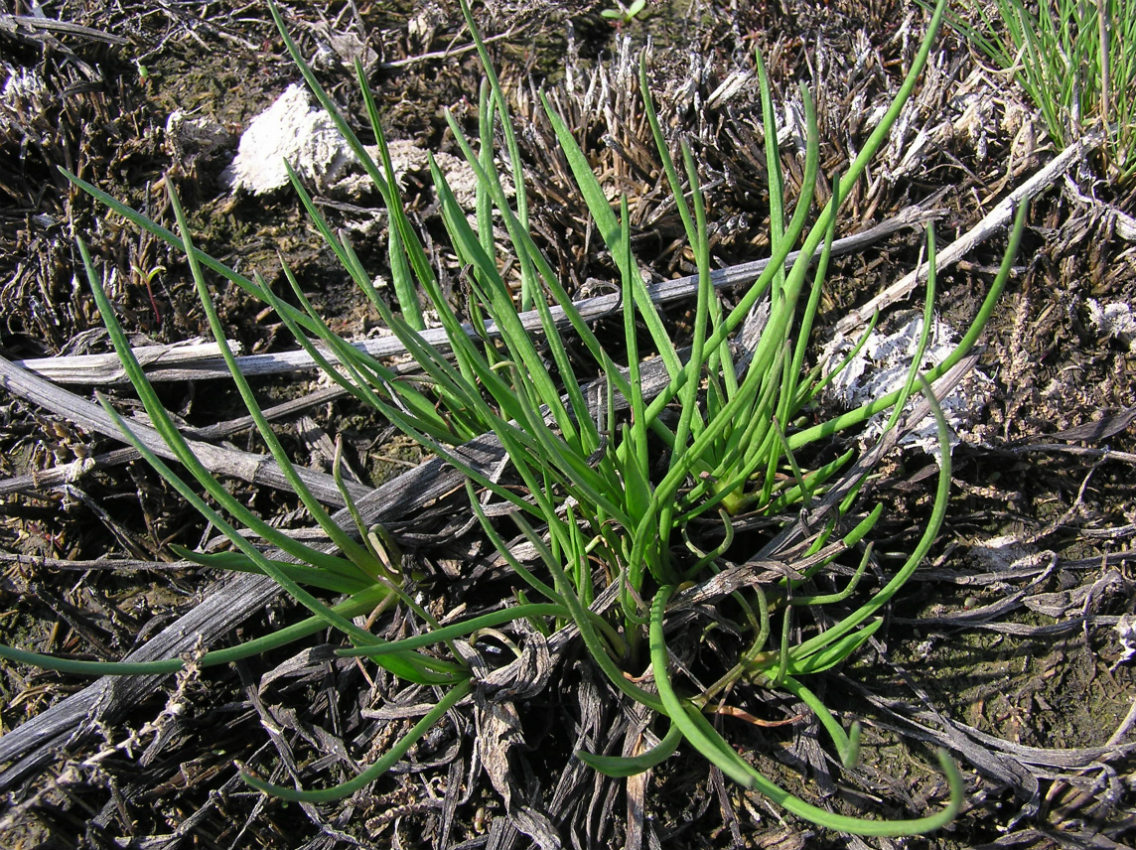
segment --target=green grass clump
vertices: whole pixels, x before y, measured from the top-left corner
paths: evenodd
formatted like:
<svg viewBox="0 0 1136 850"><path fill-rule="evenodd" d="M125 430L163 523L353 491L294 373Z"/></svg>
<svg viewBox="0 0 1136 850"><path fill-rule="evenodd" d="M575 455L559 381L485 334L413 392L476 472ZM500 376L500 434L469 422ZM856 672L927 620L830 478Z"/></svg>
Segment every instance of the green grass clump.
<svg viewBox="0 0 1136 850"><path fill-rule="evenodd" d="M819 212L812 207L819 160L815 115L807 91L802 91L809 128L803 195L785 209L769 84L758 60L769 174L772 263L728 310L711 285L706 212L692 155L684 144L677 164L660 128L641 66L641 93L662 166L698 267L699 285L690 345L677 347L647 291L632 252L626 198L613 208L564 122L545 102L545 111L620 280L623 333L615 346L606 344L583 319L529 232L522 163L503 93L465 2L463 6L488 78L481 91L478 138L470 140L450 115L450 128L478 182L475 215L467 216L436 163L430 167L449 244L464 270L465 303L454 305L447 296L403 207L376 106L361 67L357 71L380 161L374 161L318 83L273 9L288 51L367 171L389 212L388 254L396 305L383 300L346 237L334 233L294 173L292 182L318 233L421 370L410 380L337 336L311 306L293 273L285 267L298 307L286 305L259 277L248 279L195 249L177 195L170 193L179 233L168 231L82 180L70 178L118 214L184 251L208 320L264 441L339 554L308 547L264 523L234 499L195 458L135 361L84 245L80 244L92 290L118 352L152 420L211 503L135 440L120 418L124 433L185 498L233 541L234 551L219 555L183 554L208 565L268 574L312 613L304 624L245 646L206 655L201 664L223 663L330 626L352 644L342 654L367 658L405 682L436 687L440 700L377 762L345 782L320 790L287 789L246 773L250 785L289 800L328 802L360 790L400 760L428 729L479 686L457 643L484 629L505 629L522 620L542 635L567 628L577 635L617 698L636 702L656 713L660 744L632 759L582 752L576 755L600 772L623 777L656 766L684 743L737 782L817 825L863 835L901 835L935 830L951 820L962 804L962 780L948 756L939 754L952 794L943 810L914 820L871 820L833 814L787 792L755 769L707 719L706 712L729 688L747 685L791 694L815 712L843 765L857 762L859 727L845 728L805 682L856 653L881 624L879 613L919 565L943 523L951 481L946 427L929 382L946 372L972 348L1008 276L1025 217L1020 213L1002 269L958 350L928 373L920 374L921 349L902 389L827 421L813 422L827 377L805 365L840 203L885 139L917 81L943 13L942 1L897 98ZM211 271L266 301L332 380L466 476L470 507L512 571L511 595L487 612L442 627L417 601L413 579L402 572L381 529L365 528L357 512L355 534L339 528L298 478L228 349L206 276ZM856 506L864 470L851 468L852 451L810 469L808 460L836 434L890 408L894 427L909 397L922 392L939 423L943 458L931 517L910 556L887 583L857 600L855 591L871 554L867 540L883 509ZM716 604L740 646L708 686L698 686L674 662L691 652L693 599ZM741 512L764 517L783 532L764 551L799 553L781 577L760 583L732 561L735 516ZM414 638L386 643L352 621L354 614L399 605L422 626ZM506 482L467 463L460 444L487 434L499 441L510 461ZM137 673L178 668L180 660L125 667L50 659L4 648L8 657L85 672ZM732 346L745 316L762 300L769 314L762 333L743 367ZM841 590L825 593L819 581L838 557L862 548L854 578ZM444 350L420 335L427 314L435 314L449 337ZM642 365L650 357L665 371L661 391L647 393ZM271 559L239 532L249 528L288 556ZM536 555L523 562L505 538L516 528ZM820 529L809 536L795 523L802 509L810 510ZM929 319L935 291L932 273L924 312ZM801 257L786 269L786 256L796 246ZM570 332L578 340L571 353L561 338ZM343 600L330 606L320 596L331 593ZM540 331L525 330L534 315Z"/></svg>
<svg viewBox="0 0 1136 850"><path fill-rule="evenodd" d="M1058 0L1027 4L1019 0L997 0L992 4L975 2L969 3L975 24L957 18L951 23L989 58L1011 74L1040 111L1049 135L1060 149L1068 146L1094 127L1104 130L1108 167L1117 181L1128 185L1136 175L1136 4L1130 0Z"/></svg>

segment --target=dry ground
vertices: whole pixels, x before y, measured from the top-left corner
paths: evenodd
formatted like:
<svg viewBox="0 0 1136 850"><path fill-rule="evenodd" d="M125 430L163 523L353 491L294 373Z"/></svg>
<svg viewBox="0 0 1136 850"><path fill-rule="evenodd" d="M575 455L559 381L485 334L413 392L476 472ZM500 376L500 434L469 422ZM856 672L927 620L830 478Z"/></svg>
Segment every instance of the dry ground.
<svg viewBox="0 0 1136 850"><path fill-rule="evenodd" d="M846 813L913 815L942 804L943 788L927 761L933 743L948 745L966 772L968 807L948 832L905 842L819 835L727 785L695 757L672 758L650 781L640 836L622 785L572 771L567 727L618 720L580 695L596 693L587 664L574 663L524 709L524 746L513 754L514 777L532 811L547 814L565 845L703 847L1126 847L1136 838L1131 725L1136 692L1115 625L1133 609L1134 447L1131 338L1106 335L1092 320L1093 304L1134 302L1136 268L1120 212L1136 213L1132 190L1113 185L1095 156L1082 156L1036 201L1015 274L987 334L983 368L993 380L988 406L955 454L955 487L946 533L856 664L819 682L832 706L867 725L863 765L849 774L833 773L810 724L738 733L737 744L805 796ZM374 324L306 227L298 203L286 192L259 199L231 195L220 179L245 124L297 78L261 3L103 3L63 0L40 7L18 2L0 17L1 76L37 75L42 84L0 104L0 350L9 361L110 350L90 299L78 279L74 235L85 237L108 272L123 323L139 342L178 342L204 333L184 265L162 245L113 220L57 173L62 164L168 225L167 181L178 187L204 249L277 282L279 251L343 333L366 334ZM618 64L650 42L654 92L668 126L691 140L709 193L716 261L723 266L764 256L765 174L751 55L763 51L781 104L790 104L801 80L815 92L821 118L823 175L830 179L866 135L866 116L895 90L921 31L923 14L898 2L663 3L619 30L585 0L572 4L495 4L478 12L521 125L537 233L576 292L611 278L536 112L534 91L546 89L584 143L605 183L630 196L639 257L660 280L691 270L649 147L632 74ZM237 777L237 759L269 773L290 756L343 745L364 764L392 726L364 716L384 684L357 666L320 655L318 647L295 663L284 655L163 682L129 707L95 704L88 718L29 761L0 764L2 842L8 847L526 847L498 794L473 761L469 720L457 718L413 752L408 768L339 806L288 806L250 792ZM0 393L0 602L3 642L54 653L118 659L196 605L218 578L205 570L169 568L168 542L202 545L212 534L143 463L101 458L119 445L11 392ZM1013 87L945 33L902 130L846 205L840 233L857 233L917 202L937 209L939 245L949 244L1057 155ZM360 55L380 96L389 135L434 150L453 148L440 113L447 107L469 122L480 79L453 3L295 3L281 7L306 53L324 52L323 80L352 113L362 114L344 57ZM417 462L413 452L344 401L324 401L283 423L299 462L326 469L326 445L342 434L368 487ZM908 229L835 262L823 315L826 328L912 269L922 234ZM913 452L884 468L874 490L889 508L880 550L892 556L910 546L926 513L933 462ZM478 587L443 544L454 503L440 503L392 529L434 579L427 585L439 603ZM6 664L0 667L0 753L22 725L82 690L85 680ZM960 324L986 292L1004 245L996 233L942 276L941 313ZM172 381L162 387L167 407L198 428L241 415L236 396L219 382ZM234 336L252 353L290 348L285 331L242 294L223 289L219 301ZM384 236L369 204L328 193L320 200L337 225L357 228L364 261L381 274ZM293 501L265 488L233 484L254 508L289 528L305 524ZM311 374L263 378L257 386L273 403L309 392ZM175 109L219 127L215 145L166 130ZM437 229L427 179L409 177L411 204L423 227ZM234 629L245 637L297 615L276 602ZM60 465L90 456L101 460L63 482L43 478ZM772 716L793 716L793 704L753 697ZM786 175L794 196L800 168L786 155ZM224 439L259 452L246 430ZM667 314L681 334L686 306ZM111 395L126 410L131 395L119 387Z"/></svg>

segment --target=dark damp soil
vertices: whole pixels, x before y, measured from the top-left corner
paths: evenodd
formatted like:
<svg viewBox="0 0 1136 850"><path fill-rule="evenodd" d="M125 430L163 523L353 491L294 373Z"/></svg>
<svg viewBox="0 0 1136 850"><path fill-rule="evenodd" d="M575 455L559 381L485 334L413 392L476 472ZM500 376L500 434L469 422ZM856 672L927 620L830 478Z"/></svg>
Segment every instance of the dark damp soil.
<svg viewBox="0 0 1136 850"><path fill-rule="evenodd" d="M1122 216L1136 213L1132 190L1109 183L1099 162L1089 157L1036 201L1014 273L985 334L981 369L991 377L987 406L955 452L949 518L936 546L853 663L810 683L845 723L864 723L861 763L842 771L795 700L757 691L736 696L749 714L778 726L722 721L734 744L764 773L810 802L847 815L908 818L938 809L947 797L934 748L945 745L962 767L968 802L951 828L923 839L859 839L812 829L759 795L741 791L683 748L643 782L604 781L574 768L572 729L612 729L628 720L597 698L596 670L570 654L545 691L522 708L520 746L510 755L514 796L548 822L564 846L1025 848L1130 846L1136 834L1132 717L1136 688L1115 626L1132 609L1135 515L1132 338L1105 334L1091 319L1098 306L1136 299L1136 260ZM285 293L284 261L338 333L364 337L379 320L318 238L290 190L259 197L230 193L222 176L249 121L298 79L264 4L58 3L16 5L0 18L0 76L36 75L37 87L0 105L0 352L8 361L111 350L85 282L74 238L88 242L126 330L137 344L176 342L208 334L204 315L179 252L110 215L60 174L62 166L172 228L168 185L183 199L198 247ZM824 3L652 2L638 19L615 26L592 0L493 4L476 10L519 126L535 236L571 292L591 295L612 277L534 93L546 91L612 192L627 194L637 256L654 280L691 273L693 260L660 178L639 100L635 57L649 45L650 82L667 132L690 143L707 193L714 261L720 267L766 256L768 184L752 53L760 49L781 105L805 82L817 100L822 154L818 198L867 135L865 116L895 91L921 32L925 14L908 4L871 0ZM454 718L415 746L403 766L344 803L292 805L254 793L239 779L237 761L285 782L281 763L371 763L409 723L369 721L394 684L366 667L317 654L300 661L284 650L229 667L171 677L113 726L98 723L31 772L0 764L7 811L0 811L0 838L7 847L505 847L531 844L475 754L473 714ZM0 640L13 647L117 660L198 603L219 576L206 568L172 568L171 544L202 547L216 532L143 462L100 464L62 485L7 487L8 482L119 447L6 390L0 393ZM1029 105L950 32L943 34L905 130L846 201L838 235L854 234L932 198L939 247L949 244L1055 155ZM281 7L304 54L326 56L318 76L349 116L365 115L349 61L362 58L389 138L456 153L445 110L469 131L475 121L480 73L455 3L309 3ZM374 415L339 397L286 421L280 431L296 462L329 471L337 437L360 481L373 487L422 461L421 452ZM470 554L480 550L460 493L391 529L411 554L434 612L500 588ZM882 465L869 491L886 506L872 569L882 576L902 562L927 521L937 466L911 451ZM818 335L914 267L923 237L909 229L832 262ZM0 666L0 731L5 737L88 684L84 679L3 662ZM969 322L994 277L1006 241L999 233L940 276L939 314L957 328ZM373 194L349 198L330 191L317 197L333 228L347 228L368 271L385 276L386 227ZM287 330L249 294L219 282L214 297L230 335L251 353L293 349ZM238 394L223 381L175 381L159 388L166 408L197 428L244 414ZM268 521L294 530L310 524L295 498L235 481L230 489ZM441 231L426 173L403 186L414 222L436 237ZM315 389L312 373L255 379L265 406ZM275 602L225 639L233 643L299 619L295 607ZM216 129L208 145L167 128L176 110ZM800 191L801 160L787 153L782 166L790 199ZM676 334L689 333L689 303L665 310ZM224 438L241 450L264 451L247 429ZM103 387L124 412L138 407L128 390ZM103 569L102 558L127 559L147 569Z"/></svg>

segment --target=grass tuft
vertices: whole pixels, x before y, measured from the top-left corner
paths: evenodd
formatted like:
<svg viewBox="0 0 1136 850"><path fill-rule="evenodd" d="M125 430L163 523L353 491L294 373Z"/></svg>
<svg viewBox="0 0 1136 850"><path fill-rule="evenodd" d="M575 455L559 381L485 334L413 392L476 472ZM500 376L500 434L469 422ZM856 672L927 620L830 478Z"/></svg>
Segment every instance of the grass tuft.
<svg viewBox="0 0 1136 850"><path fill-rule="evenodd" d="M806 821L843 832L891 837L931 831L950 823L964 800L961 778L949 756L939 754L951 798L938 812L910 819L880 820L833 814L780 787L756 769L706 717L732 688L776 689L811 708L846 768L858 760L859 724L845 726L805 682L843 663L874 634L884 608L919 566L944 521L951 479L948 433L932 384L973 347L1006 281L1025 219L1020 210L1003 267L958 350L925 374L914 364L903 389L826 421L817 397L829 378L805 367L840 204L882 145L915 86L945 10L941 1L896 99L819 210L812 204L819 163L816 118L807 90L802 93L808 127L804 191L791 207L783 196L772 96L759 57L756 62L768 145L772 263L728 310L711 284L707 213L693 157L684 144L675 157L661 129L641 66L641 92L655 146L699 273L692 338L676 343L644 284L633 252L626 197L613 206L575 139L546 100L545 113L603 244L619 273L623 337L610 346L584 321L529 231L522 163L505 97L466 3L462 7L485 70L477 138L469 139L450 115L449 127L479 185L476 216L467 216L437 165L429 166L449 249L463 268L465 303L449 300L402 205L373 96L361 67L357 74L382 162L373 162L312 73L275 7L271 10L291 57L362 163L391 214L387 246L396 304L383 300L346 237L333 232L295 174L292 182L317 234L421 369L410 381L337 336L309 303L297 278L285 267L298 306L287 306L260 278L248 279L195 249L172 184L169 191L179 233L168 231L75 176L71 180L138 226L184 250L203 308L262 438L339 554L314 549L269 526L240 504L193 455L135 360L85 246L79 245L98 308L146 411L196 486L137 443L121 418L123 433L186 500L232 540L234 552L194 558L208 565L267 574L312 614L307 623L238 648L206 654L202 664L224 663L324 628L336 629L350 643L340 654L369 660L402 681L432 687L436 700L383 756L352 778L317 790L275 785L245 770L252 787L294 802L327 802L353 794L395 765L428 730L481 686L461 643L484 631L575 634L617 699L641 704L658 719L658 745L632 758L580 752L577 757L600 772L622 778L653 768L682 747ZM237 284L268 304L332 380L434 454L465 473L471 511L511 572L501 603L443 626L418 602L419 589L379 529L341 530L303 486L227 348L211 298L211 274ZM864 588L871 533L883 510L855 499L870 466L823 454L837 435L890 408L895 429L910 397L921 393L937 423L942 459L931 517L903 565L883 586ZM509 457L507 478L491 477L463 460L460 445L491 433ZM134 674L140 667L65 661L4 648L0 655L76 672ZM396 608L415 636L388 642L353 617ZM711 633L687 627L709 604L737 638L732 655L710 648ZM736 356L737 331L759 301L769 316L754 349ZM778 529L757 553L733 534L739 513ZM433 346L420 335L427 315L437 316L449 345ZM831 567L848 558L858 565L850 582L833 582ZM284 554L270 558L240 533L251 529ZM810 537L799 531L798 517L811 513L824 519ZM658 392L646 391L649 359L664 373ZM532 310L541 319L539 332L526 331L520 313ZM762 577L752 564L780 559L782 568ZM718 656L719 669L694 669L706 655ZM928 314L935 296L933 275L925 298ZM178 669L176 658L145 671ZM578 344L566 345L565 322ZM514 529L525 546L507 542Z"/></svg>
<svg viewBox="0 0 1136 850"><path fill-rule="evenodd" d="M968 4L974 24L960 17L952 18L951 24L994 62L1010 73L1039 110L1050 137L1059 149L1065 148L1093 128L1104 129L1106 165L1111 177L1121 184L1130 184L1136 176L1136 4L1130 0L1044 0L1036 5L1014 0L996 0L993 4L974 2Z"/></svg>

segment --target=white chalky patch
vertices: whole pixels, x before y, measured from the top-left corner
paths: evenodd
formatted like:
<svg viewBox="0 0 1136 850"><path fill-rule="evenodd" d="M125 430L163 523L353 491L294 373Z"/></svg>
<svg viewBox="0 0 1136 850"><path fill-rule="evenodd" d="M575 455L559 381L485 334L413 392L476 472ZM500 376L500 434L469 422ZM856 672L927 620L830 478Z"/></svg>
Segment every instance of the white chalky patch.
<svg viewBox="0 0 1136 850"><path fill-rule="evenodd" d="M335 127L330 118L322 109L312 107L308 91L299 84L292 84L269 108L255 117L241 137L237 155L224 174L233 190L245 190L257 195L268 193L286 186L289 182L285 165L286 160L306 183L325 190L354 159L354 155Z"/></svg>
<svg viewBox="0 0 1136 850"><path fill-rule="evenodd" d="M1124 651L1116 663L1117 665L1129 662L1136 658L1136 616L1128 613L1120 616L1114 627Z"/></svg>
<svg viewBox="0 0 1136 850"><path fill-rule="evenodd" d="M1098 331L1106 335L1117 339L1127 346L1131 352L1136 346L1136 320L1131 307L1128 303L1120 301L1109 302L1102 304L1095 299L1087 299L1091 321Z"/></svg>
<svg viewBox="0 0 1136 850"><path fill-rule="evenodd" d="M233 191L242 190L258 195L281 189L289 184L284 162L288 162L308 186L323 192L331 191L357 200L373 190L370 178L364 173L353 152L341 136L329 116L320 107L313 107L307 88L293 83L269 108L254 118L242 136L236 156L224 175ZM465 160L445 152L436 152L434 158L463 209L472 210L476 204L476 176ZM396 178L405 189L406 174L419 173L429 183L428 152L407 140L391 140L389 152ZM367 154L381 166L378 146L367 146ZM506 194L512 194L507 176L503 181Z"/></svg>
<svg viewBox="0 0 1136 850"><path fill-rule="evenodd" d="M891 333L872 332L863 348L841 373L837 375L828 389L829 397L849 408L856 408L903 387L918 345L924 319L919 314ZM951 432L951 448L959 443L958 432L967 430L984 410L992 388L992 380L974 368L941 404ZM958 339L953 329L935 318L922 364L924 371L945 359L956 347ZM938 457L938 439L935 420L929 416L901 441L901 445L915 445L931 455ZM835 369L853 347L854 340L838 339L825 348L823 360L827 372ZM864 434L865 440L873 440L878 437L890 414L886 412L871 419ZM908 407L922 398L917 386Z"/></svg>

